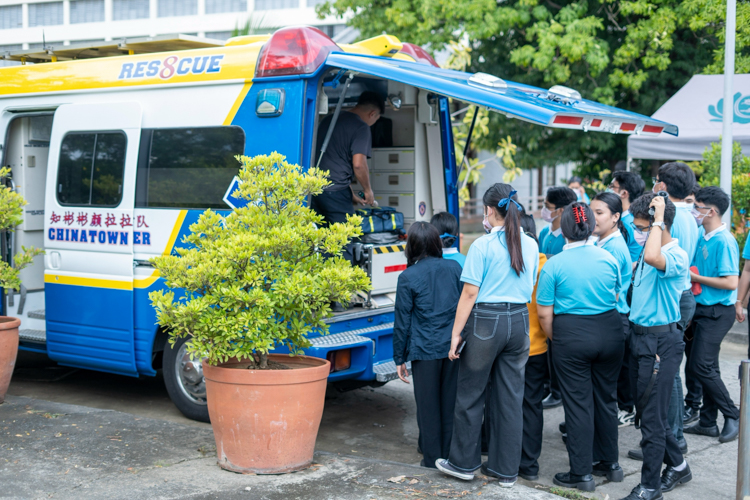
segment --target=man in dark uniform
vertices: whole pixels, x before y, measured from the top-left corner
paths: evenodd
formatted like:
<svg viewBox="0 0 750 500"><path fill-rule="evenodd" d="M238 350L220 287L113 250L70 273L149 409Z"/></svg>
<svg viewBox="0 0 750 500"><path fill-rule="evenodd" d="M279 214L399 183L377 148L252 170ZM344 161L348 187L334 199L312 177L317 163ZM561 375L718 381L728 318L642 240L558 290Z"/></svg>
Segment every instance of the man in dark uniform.
<svg viewBox="0 0 750 500"><path fill-rule="evenodd" d="M327 223L346 222L347 214L354 214L353 201L371 206L374 201L374 196L370 183L367 160L372 154L371 148L372 140L370 127L379 119L384 110L384 100L378 93L366 91L360 95L357 105L347 112L340 113L332 133L326 150L321 159L319 169L329 171L330 185L320 195L312 197L311 208L324 217ZM315 161L319 158L321 149L332 120L332 115L325 118L319 125ZM363 188L364 198L354 195L349 187L354 176Z"/></svg>

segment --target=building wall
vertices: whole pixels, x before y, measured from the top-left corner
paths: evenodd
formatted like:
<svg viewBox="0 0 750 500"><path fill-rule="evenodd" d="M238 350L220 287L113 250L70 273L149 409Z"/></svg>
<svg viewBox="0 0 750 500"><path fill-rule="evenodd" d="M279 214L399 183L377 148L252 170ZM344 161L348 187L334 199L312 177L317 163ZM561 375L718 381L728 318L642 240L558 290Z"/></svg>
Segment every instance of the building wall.
<svg viewBox="0 0 750 500"><path fill-rule="evenodd" d="M0 52L41 47L43 40L50 46L75 43L180 33L227 40L235 28L247 23L271 30L280 27L294 25L313 25L319 27L330 36L334 36L345 29L344 21L334 18L318 19L314 7L324 0L53 0L0 0Z"/></svg>

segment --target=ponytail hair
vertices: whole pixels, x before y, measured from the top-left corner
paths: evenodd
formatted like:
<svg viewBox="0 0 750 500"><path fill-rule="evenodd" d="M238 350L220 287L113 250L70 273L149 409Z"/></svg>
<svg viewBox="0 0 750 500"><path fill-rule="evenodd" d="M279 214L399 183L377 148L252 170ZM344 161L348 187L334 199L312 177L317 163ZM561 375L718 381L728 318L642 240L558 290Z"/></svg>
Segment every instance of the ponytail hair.
<svg viewBox="0 0 750 500"><path fill-rule="evenodd" d="M502 183L496 183L486 191L483 197L483 205L495 210L505 220L505 235L511 262L511 266L518 276L525 271L525 265L523 257L521 238L521 222L522 208L516 199L516 192L511 185Z"/></svg>
<svg viewBox="0 0 750 500"><path fill-rule="evenodd" d="M593 212L587 204L582 202L574 202L565 207L561 216L561 227L564 237L571 242L584 241L590 237L595 227L596 222Z"/></svg>
<svg viewBox="0 0 750 500"><path fill-rule="evenodd" d="M611 192L600 192L593 199L593 201L600 201L606 205L612 214L620 214L617 223L617 227L624 238L626 243L629 243L629 234L625 229L622 217L622 212L623 210L621 197Z"/></svg>

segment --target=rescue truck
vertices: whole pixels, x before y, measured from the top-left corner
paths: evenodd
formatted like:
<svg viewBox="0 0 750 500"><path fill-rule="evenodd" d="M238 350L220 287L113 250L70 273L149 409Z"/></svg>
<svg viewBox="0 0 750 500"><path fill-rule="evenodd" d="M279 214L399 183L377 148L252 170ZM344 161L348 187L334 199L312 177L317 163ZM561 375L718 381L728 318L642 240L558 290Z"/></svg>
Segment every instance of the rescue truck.
<svg viewBox="0 0 750 500"><path fill-rule="evenodd" d="M506 81L496 76L441 69L424 49L385 35L342 46L314 27L288 27L269 35L242 36L224 42L182 35L54 47L0 54L4 59L22 61L22 65L0 68L0 160L12 169L12 186L28 200L22 225L8 237L4 255L11 255L23 245L43 248L46 253L21 273L23 287L20 292L7 291L2 313L21 318L20 349L45 354L57 364L135 377L154 376L161 367L167 389L176 406L189 418L208 421L201 361L186 355L184 338L171 347L157 323L147 294L166 285L149 263L149 258L174 252L204 209L230 210L234 203L231 186L239 169L235 154L256 155L279 151L292 163L315 165L316 134L320 119L354 105L361 91L373 90L388 100L385 115L393 123L386 147L375 147L369 165L376 202L402 212L406 226L446 210L458 217L457 173L449 98L546 127L642 135L677 134L677 127L651 118L583 99L577 91L564 87L543 89ZM332 360L330 382L349 387L383 384L397 376L392 357L393 306L398 275L406 266L402 245L359 245L358 260L372 278L372 292L354 308L330 318L330 335L314 338L306 354Z"/></svg>

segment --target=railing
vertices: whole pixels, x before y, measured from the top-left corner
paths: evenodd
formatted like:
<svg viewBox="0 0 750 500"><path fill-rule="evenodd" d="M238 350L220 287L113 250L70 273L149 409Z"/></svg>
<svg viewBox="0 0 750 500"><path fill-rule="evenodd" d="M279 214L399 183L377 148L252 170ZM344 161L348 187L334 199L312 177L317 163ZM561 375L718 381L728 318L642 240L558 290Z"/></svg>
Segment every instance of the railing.
<svg viewBox="0 0 750 500"><path fill-rule="evenodd" d="M483 204L482 199L477 198L467 200L459 210L461 223L468 225L481 224L483 216ZM539 218L542 207L543 209L544 196L518 196L518 202L524 206L527 212L536 218Z"/></svg>

